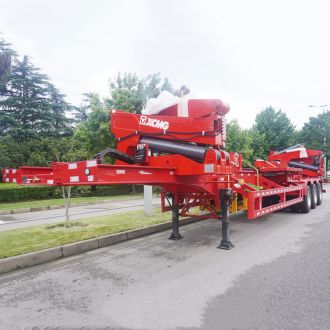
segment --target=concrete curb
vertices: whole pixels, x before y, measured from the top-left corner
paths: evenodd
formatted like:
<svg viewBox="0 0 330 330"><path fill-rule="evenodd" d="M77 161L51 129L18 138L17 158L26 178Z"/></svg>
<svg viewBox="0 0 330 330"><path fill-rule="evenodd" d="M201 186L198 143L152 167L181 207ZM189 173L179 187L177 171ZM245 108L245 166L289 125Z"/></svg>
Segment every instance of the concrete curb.
<svg viewBox="0 0 330 330"><path fill-rule="evenodd" d="M0 215L6 215L23 213L39 211L43 211L56 209L60 209L65 208L65 204L62 204L58 205L49 206L41 207L23 208L12 210L6 210L0 211ZM71 203L70 207L74 207L92 205L101 204L105 204L113 202L118 202L134 200L140 199L140 198L135 198L137 199L133 199L126 200L128 199L118 200L104 200L88 202L75 203ZM141 194L141 199L144 197Z"/></svg>
<svg viewBox="0 0 330 330"><path fill-rule="evenodd" d="M124 232L100 237L64 245L39 251L2 259L0 259L0 275L14 270L21 269L32 266L78 254L99 248L110 246L121 242L131 240L170 229L172 225L172 222L166 222L164 223L158 224L147 227L132 230ZM180 220L180 226L204 220L200 218L187 218Z"/></svg>
<svg viewBox="0 0 330 330"><path fill-rule="evenodd" d="M10 214L16 214L30 212L32 211L32 208L20 208L22 209L13 210L9 211L12 213Z"/></svg>
<svg viewBox="0 0 330 330"><path fill-rule="evenodd" d="M57 205L49 206L49 210L60 209L64 208L66 206L63 204L61 205Z"/></svg>

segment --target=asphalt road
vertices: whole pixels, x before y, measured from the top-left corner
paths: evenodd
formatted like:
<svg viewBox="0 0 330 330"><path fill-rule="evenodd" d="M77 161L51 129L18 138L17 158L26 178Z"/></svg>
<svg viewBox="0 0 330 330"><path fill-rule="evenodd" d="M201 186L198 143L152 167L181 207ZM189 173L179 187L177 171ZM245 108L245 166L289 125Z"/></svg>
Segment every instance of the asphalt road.
<svg viewBox="0 0 330 330"><path fill-rule="evenodd" d="M59 209L24 213L5 215L0 215L0 231L2 231L36 225L56 222L65 221L65 208ZM70 208L70 219L73 220L82 219L97 216L101 216L115 214L144 209L144 204L143 199L135 199L137 200L120 201L117 202L113 201L108 203L96 204L84 206L74 206ZM159 206L160 202L159 198L153 198L153 205Z"/></svg>
<svg viewBox="0 0 330 330"><path fill-rule="evenodd" d="M182 227L183 240L175 242L167 240L168 231L73 257L0 276L0 329L71 327L129 329L330 329L330 194L326 194L323 204L309 214L296 214L288 212L280 212L250 222L242 215L232 217L232 239L236 246L233 250L227 251L215 249L219 242L220 222L209 220Z"/></svg>

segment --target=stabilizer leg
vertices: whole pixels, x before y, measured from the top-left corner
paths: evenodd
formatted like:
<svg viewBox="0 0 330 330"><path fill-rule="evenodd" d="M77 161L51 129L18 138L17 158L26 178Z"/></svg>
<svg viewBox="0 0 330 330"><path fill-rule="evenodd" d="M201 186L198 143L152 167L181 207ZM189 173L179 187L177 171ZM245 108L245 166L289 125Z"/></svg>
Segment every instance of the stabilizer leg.
<svg viewBox="0 0 330 330"><path fill-rule="evenodd" d="M228 189L221 189L219 193L221 208L222 233L222 238L219 246L218 247L219 249L223 249L228 250L232 249L234 246L230 240L229 235L230 224L229 223L229 204L228 202L230 198L230 190Z"/></svg>
<svg viewBox="0 0 330 330"><path fill-rule="evenodd" d="M179 240L183 238L179 231L179 206L176 202L175 197L174 195L172 198L172 232L169 238L171 240Z"/></svg>

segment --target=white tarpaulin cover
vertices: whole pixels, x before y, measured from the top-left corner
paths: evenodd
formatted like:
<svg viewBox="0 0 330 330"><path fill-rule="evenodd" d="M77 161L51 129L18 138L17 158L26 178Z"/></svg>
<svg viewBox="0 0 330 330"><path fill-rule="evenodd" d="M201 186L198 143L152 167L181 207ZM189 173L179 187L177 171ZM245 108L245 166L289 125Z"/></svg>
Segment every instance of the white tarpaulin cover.
<svg viewBox="0 0 330 330"><path fill-rule="evenodd" d="M162 91L157 98L151 98L147 101L146 106L142 111L142 114L147 115L157 114L163 110L179 103L179 97L172 95L170 92L166 91Z"/></svg>
<svg viewBox="0 0 330 330"><path fill-rule="evenodd" d="M157 114L166 109L174 105L178 105L178 117L188 117L188 102L192 97L192 93L191 93L180 98L174 95L167 91L162 91L157 98L152 98L147 101L146 107L142 110L142 114L146 115L150 115Z"/></svg>

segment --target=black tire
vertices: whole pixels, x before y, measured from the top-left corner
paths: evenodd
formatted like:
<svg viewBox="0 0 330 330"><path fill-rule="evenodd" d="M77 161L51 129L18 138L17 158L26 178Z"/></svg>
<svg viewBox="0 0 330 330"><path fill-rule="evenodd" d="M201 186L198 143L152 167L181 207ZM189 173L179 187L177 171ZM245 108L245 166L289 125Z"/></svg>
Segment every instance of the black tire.
<svg viewBox="0 0 330 330"><path fill-rule="evenodd" d="M306 195L305 195L303 200L300 205L301 212L304 213L309 213L311 208L312 194L310 185L307 185L307 190Z"/></svg>
<svg viewBox="0 0 330 330"><path fill-rule="evenodd" d="M317 205L317 188L315 184L311 184L310 186L311 190L311 209L315 209Z"/></svg>
<svg viewBox="0 0 330 330"><path fill-rule="evenodd" d="M316 184L317 196L317 205L321 205L322 203L322 187L321 183L316 183L315 186Z"/></svg>

